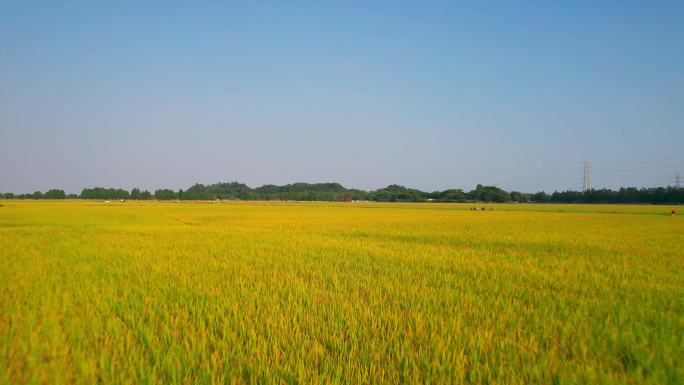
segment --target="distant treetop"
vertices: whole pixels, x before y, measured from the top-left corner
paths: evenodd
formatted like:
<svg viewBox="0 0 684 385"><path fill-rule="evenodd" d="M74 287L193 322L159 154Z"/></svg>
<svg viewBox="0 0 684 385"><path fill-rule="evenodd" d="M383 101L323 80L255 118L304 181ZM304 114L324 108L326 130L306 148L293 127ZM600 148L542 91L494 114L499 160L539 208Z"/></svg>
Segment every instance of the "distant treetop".
<svg viewBox="0 0 684 385"><path fill-rule="evenodd" d="M67 195L62 189L51 189L44 193L37 191L27 194L6 193L1 196L6 199L71 199L75 198L108 200L114 199L149 200L281 200L304 201L340 201L359 200L397 202L483 202L588 203L652 203L656 204L675 203L684 203L684 189L675 187L636 188L632 187L622 188L618 190L602 189L592 189L585 192L579 191L554 192L550 194L539 192L531 194L514 191L508 192L498 187L478 184L474 190L467 192L460 189L449 189L442 191L427 192L394 184L372 191L346 188L338 183L305 183L301 182L284 185L269 184L252 188L243 183L234 181L208 185L196 184L184 190L158 189L153 193L134 188L130 191L118 188L106 188L102 187L84 188L79 195L73 194Z"/></svg>

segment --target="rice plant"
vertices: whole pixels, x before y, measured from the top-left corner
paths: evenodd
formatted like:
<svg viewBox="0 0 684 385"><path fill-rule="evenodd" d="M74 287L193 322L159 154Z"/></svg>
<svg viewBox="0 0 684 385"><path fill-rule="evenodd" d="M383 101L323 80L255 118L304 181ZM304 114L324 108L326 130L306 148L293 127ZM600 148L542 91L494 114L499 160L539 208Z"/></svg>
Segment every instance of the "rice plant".
<svg viewBox="0 0 684 385"><path fill-rule="evenodd" d="M248 202L214 203L69 201L65 202L4 201L0 216L0 384L325 384L329 383L560 384L682 384L684 372L684 220L660 206L544 205L486 205L486 211L474 211L462 204L300 203Z"/></svg>

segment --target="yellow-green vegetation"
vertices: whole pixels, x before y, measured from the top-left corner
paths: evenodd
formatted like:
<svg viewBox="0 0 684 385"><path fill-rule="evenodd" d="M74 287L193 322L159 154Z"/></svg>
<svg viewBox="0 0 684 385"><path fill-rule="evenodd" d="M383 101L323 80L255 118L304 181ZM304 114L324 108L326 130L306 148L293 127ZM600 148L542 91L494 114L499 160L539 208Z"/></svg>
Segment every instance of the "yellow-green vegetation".
<svg viewBox="0 0 684 385"><path fill-rule="evenodd" d="M215 202L189 203L67 201L63 202L3 201L0 210L0 384L69 384L376 383L603 384L620 383L682 384L684 377L684 217L670 217L668 206L483 205L492 211L470 211L471 205L435 204Z"/></svg>

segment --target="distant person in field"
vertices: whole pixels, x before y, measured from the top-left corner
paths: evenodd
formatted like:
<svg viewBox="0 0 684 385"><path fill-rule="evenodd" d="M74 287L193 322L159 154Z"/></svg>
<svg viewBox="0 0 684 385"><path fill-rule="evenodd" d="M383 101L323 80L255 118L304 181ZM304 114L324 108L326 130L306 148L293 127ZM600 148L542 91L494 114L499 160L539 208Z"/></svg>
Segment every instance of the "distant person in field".
<svg viewBox="0 0 684 385"><path fill-rule="evenodd" d="M674 208L671 212L671 216L676 216L677 214L675 209Z"/></svg>

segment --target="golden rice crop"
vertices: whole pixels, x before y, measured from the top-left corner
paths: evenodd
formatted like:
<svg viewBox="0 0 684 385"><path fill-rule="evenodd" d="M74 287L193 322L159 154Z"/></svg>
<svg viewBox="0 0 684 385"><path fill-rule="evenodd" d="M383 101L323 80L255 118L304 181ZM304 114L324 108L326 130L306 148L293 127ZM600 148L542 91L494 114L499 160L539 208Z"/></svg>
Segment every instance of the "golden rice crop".
<svg viewBox="0 0 684 385"><path fill-rule="evenodd" d="M302 203L239 202L229 203L159 203L72 201L61 202L3 201L0 211L0 384L72 384L375 383L604 384L619 383L682 384L684 373L684 218L668 216L670 208L655 206L527 205L486 205L488 211L472 211L460 204Z"/></svg>

